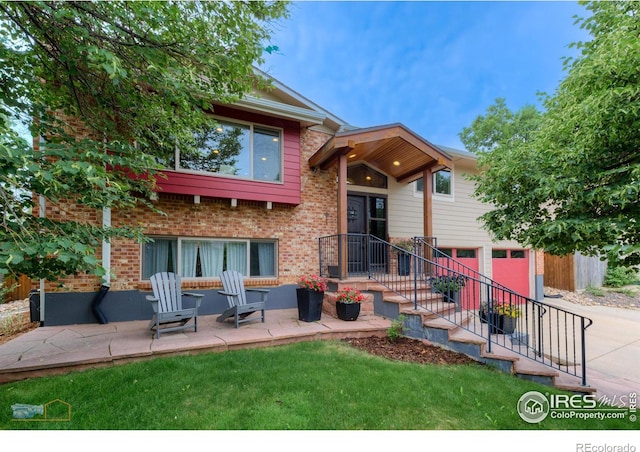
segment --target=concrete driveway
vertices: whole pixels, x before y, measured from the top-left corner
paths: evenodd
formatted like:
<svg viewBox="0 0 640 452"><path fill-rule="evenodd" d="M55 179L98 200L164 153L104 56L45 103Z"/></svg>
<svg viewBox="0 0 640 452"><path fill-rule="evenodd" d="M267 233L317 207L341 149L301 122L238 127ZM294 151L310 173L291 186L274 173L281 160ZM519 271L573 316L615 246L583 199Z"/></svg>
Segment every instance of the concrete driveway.
<svg viewBox="0 0 640 452"><path fill-rule="evenodd" d="M628 396L630 392L640 393L640 310L618 308L603 306L587 306L568 302L561 299L546 297L544 302L590 318L595 322L587 330L586 338L587 360L587 379L589 384L598 388L600 394Z"/></svg>

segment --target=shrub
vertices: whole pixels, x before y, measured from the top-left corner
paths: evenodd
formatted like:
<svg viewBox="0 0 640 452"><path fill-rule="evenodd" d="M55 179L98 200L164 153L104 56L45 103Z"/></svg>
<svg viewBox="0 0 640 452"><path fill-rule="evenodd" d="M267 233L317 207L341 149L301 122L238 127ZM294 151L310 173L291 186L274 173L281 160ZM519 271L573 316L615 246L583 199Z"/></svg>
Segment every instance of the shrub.
<svg viewBox="0 0 640 452"><path fill-rule="evenodd" d="M9 287L5 286L4 282L0 281L0 304L2 304L9 300L7 300L7 296L15 287L15 285L11 287Z"/></svg>
<svg viewBox="0 0 640 452"><path fill-rule="evenodd" d="M608 266L604 281L604 285L610 287L621 287L635 282L637 278L637 270L634 268L622 266L614 266L609 268Z"/></svg>
<svg viewBox="0 0 640 452"><path fill-rule="evenodd" d="M404 327L404 320L407 318L401 314L394 320L392 322L391 326L387 330L387 336L390 340L394 341L401 337Z"/></svg>

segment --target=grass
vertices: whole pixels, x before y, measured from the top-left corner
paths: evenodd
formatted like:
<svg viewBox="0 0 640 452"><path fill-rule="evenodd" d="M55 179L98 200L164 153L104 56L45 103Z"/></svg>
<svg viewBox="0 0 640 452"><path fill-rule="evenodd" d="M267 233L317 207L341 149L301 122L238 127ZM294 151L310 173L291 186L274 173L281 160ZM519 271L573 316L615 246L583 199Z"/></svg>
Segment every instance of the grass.
<svg viewBox="0 0 640 452"><path fill-rule="evenodd" d="M5 384L0 388L0 429L139 430L167 429L260 430L360 430L463 429L467 430L498 429L626 429L634 425L627 420L610 420L546 419L539 424L526 424L516 412L517 401L526 391L537 390L543 393L561 393L548 387L521 380L480 365L453 366L425 365L392 361L369 355L340 342L307 342L277 347L156 359L107 368ZM40 405L56 399L63 400L71 405L71 420L67 422L22 422L13 420L10 405L17 403Z"/></svg>
<svg viewBox="0 0 640 452"><path fill-rule="evenodd" d="M4 335L9 336L14 334L20 331L24 328L25 321L22 315L12 315L0 319L0 335Z"/></svg>
<svg viewBox="0 0 640 452"><path fill-rule="evenodd" d="M586 292L594 296L600 297L604 297L605 296L607 292L606 290L602 288L590 285L585 288Z"/></svg>
<svg viewBox="0 0 640 452"><path fill-rule="evenodd" d="M622 288L618 289L612 289L613 292L622 294L632 298L636 296L637 294L638 293L634 290L629 288Z"/></svg>

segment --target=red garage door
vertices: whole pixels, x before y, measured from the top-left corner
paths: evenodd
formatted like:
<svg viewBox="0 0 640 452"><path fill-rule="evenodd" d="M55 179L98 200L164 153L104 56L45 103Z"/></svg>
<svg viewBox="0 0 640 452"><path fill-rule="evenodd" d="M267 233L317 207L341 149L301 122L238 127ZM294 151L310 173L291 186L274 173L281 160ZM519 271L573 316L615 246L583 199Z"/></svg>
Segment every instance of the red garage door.
<svg viewBox="0 0 640 452"><path fill-rule="evenodd" d="M440 251L453 258L459 263L468 268L469 269L453 264L451 266L453 270L474 277L476 276L473 271L478 272L479 268L478 253L476 249L456 248L439 248ZM478 291L476 284L469 283L461 292L462 309L479 309L479 298L473 295Z"/></svg>
<svg viewBox="0 0 640 452"><path fill-rule="evenodd" d="M493 279L517 293L528 297L530 296L529 273L529 251L521 249L493 249L492 253Z"/></svg>

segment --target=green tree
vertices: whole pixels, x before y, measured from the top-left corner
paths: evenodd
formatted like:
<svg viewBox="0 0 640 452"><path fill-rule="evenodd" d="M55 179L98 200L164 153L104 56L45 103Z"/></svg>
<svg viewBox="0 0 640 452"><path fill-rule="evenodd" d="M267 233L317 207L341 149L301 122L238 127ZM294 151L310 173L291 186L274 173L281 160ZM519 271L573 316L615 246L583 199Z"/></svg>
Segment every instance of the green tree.
<svg viewBox="0 0 640 452"><path fill-rule="evenodd" d="M529 105L523 107L518 111L514 113L507 107L505 98L497 98L494 104L488 107L485 115L478 116L469 127L465 127L459 135L467 150L471 152L478 153L510 148L527 143L531 140L532 135L539 125L541 115L535 106Z"/></svg>
<svg viewBox="0 0 640 452"><path fill-rule="evenodd" d="M127 209L141 204L153 208L148 200L154 187L158 169L177 146L189 153L199 144L193 132L211 127L212 102L232 102L255 87L265 86L267 82L254 74L253 66L262 62L262 53L276 47L266 46L274 22L287 15L285 2L155 2L103 1L87 2L24 2L0 1L0 207L3 216L0 231L0 274L11 272L52 280L82 271L103 274L95 253L101 242L116 237L144 238L134 224L105 228L68 213L68 222L38 217L38 196L43 196L51 206L72 197L79 205L94 209L110 208ZM29 125L32 137L43 137L36 151L11 128L16 121ZM86 133L79 134L77 123L69 119L80 120Z"/></svg>
<svg viewBox="0 0 640 452"><path fill-rule="evenodd" d="M480 200L493 204L496 208L482 217L487 228L499 239L513 239L521 243L559 255L580 251L586 254L611 253L624 257L627 263L640 263L640 75L640 2L590 2L585 5L591 16L577 19L577 23L591 34L591 40L572 44L580 50L579 57L565 59L566 76L553 95L544 97L544 111L537 126L525 140L497 141L493 148L477 140L484 148L479 154L480 175L476 179L476 195ZM479 137L488 135L477 127L472 128Z"/></svg>

